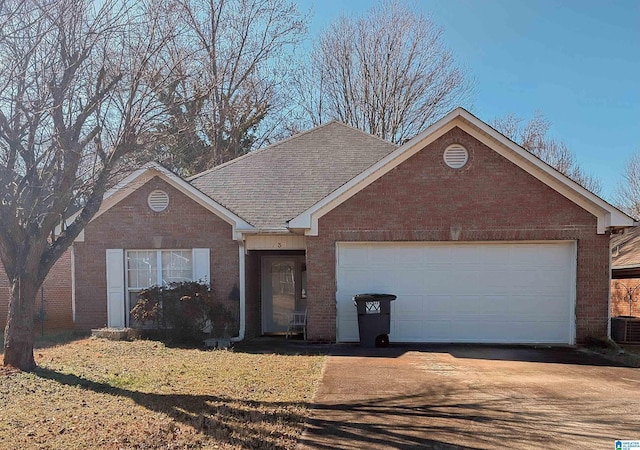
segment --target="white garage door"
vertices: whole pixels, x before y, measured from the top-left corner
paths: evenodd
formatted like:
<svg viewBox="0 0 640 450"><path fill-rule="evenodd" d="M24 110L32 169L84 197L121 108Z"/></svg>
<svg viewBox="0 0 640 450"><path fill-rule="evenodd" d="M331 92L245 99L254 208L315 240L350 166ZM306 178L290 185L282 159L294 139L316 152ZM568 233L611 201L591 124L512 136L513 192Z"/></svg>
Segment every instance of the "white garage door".
<svg viewBox="0 0 640 450"><path fill-rule="evenodd" d="M539 243L473 243L414 243L337 243L337 340L341 342L358 341L357 313L352 300L353 294L373 292L397 294L398 299L392 303L390 341L395 342L465 342L488 343L561 343L570 344L574 343L575 242Z"/></svg>

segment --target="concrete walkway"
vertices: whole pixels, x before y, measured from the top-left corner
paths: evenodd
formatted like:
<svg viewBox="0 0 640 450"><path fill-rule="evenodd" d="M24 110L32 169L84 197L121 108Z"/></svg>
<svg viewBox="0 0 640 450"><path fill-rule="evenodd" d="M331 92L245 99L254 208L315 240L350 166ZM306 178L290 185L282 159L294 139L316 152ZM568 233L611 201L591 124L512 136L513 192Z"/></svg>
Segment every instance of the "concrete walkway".
<svg viewBox="0 0 640 450"><path fill-rule="evenodd" d="M614 439L640 439L640 369L618 367L600 357L571 349L498 348L479 346L393 346L387 349L361 349L355 346L338 345L333 347L325 367L322 385L317 394L311 419L298 447L302 449L380 449L384 448L481 449L497 448L538 449L614 449Z"/></svg>

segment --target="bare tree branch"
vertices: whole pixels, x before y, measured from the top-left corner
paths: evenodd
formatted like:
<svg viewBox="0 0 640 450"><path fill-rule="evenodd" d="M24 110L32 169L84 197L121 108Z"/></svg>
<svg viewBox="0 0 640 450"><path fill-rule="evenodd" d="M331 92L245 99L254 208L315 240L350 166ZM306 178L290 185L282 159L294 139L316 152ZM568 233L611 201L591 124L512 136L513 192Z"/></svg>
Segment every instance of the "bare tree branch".
<svg viewBox="0 0 640 450"><path fill-rule="evenodd" d="M528 151L593 193L599 194L601 190L601 182L597 177L585 172L578 162L575 155L564 142L556 140L548 136L548 131L552 123L538 110L529 121L524 124L524 120L512 114L494 120L491 124L495 129Z"/></svg>
<svg viewBox="0 0 640 450"><path fill-rule="evenodd" d="M363 17L342 17L321 34L314 46L309 66L302 68L295 83L304 121L316 126L333 118L396 143L401 143L413 137L446 112L466 101L473 88L464 70L456 65L450 52L442 43L442 31L430 19L398 2L386 2L372 9Z"/></svg>
<svg viewBox="0 0 640 450"><path fill-rule="evenodd" d="M191 174L230 160L266 143L277 133L288 105L286 83L291 66L285 63L289 54L301 40L306 28L306 17L302 16L290 0L175 0L168 3L172 25L179 23L175 38L165 52L167 66L173 68L167 75L173 82L156 91L161 99L172 104L167 122L158 131L168 137L150 157L160 159L165 165L185 175Z"/></svg>
<svg viewBox="0 0 640 450"><path fill-rule="evenodd" d="M150 145L154 132L165 117L165 106L159 101L151 86L162 86L166 79L161 72L167 68L160 56L172 35L161 23L160 9L153 0L110 0L79 2L75 0L0 0L0 88L0 259L12 286L7 326L5 330L5 363L28 369L33 367L32 311L37 290L55 262L69 246L99 209L104 194L114 176L119 176L124 158ZM74 222L57 235L53 231L78 207L81 211Z"/></svg>
<svg viewBox="0 0 640 450"><path fill-rule="evenodd" d="M626 163L623 175L623 181L619 182L616 189L614 200L617 207L635 219L640 219L640 152L636 152Z"/></svg>

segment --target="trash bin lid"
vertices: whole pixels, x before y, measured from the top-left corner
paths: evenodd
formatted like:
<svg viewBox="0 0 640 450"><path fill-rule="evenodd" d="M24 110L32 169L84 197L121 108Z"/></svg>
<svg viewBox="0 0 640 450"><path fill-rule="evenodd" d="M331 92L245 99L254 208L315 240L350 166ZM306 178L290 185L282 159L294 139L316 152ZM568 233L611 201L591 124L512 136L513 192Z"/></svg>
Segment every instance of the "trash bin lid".
<svg viewBox="0 0 640 450"><path fill-rule="evenodd" d="M364 294L356 294L353 298L354 301L390 301L394 300L398 297L392 294L372 293L366 293Z"/></svg>

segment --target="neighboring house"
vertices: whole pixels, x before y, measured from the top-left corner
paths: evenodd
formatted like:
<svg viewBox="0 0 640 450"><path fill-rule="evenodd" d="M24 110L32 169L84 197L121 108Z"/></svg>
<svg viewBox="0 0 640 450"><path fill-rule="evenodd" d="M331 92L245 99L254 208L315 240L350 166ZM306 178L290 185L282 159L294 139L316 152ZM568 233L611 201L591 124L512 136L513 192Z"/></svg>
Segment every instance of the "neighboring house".
<svg viewBox="0 0 640 450"><path fill-rule="evenodd" d="M43 327L45 331L74 330L72 303L72 271L71 250L67 250L54 265L45 280L36 300L36 330L40 331ZM2 263L0 263L0 326L3 331L6 324L8 309L8 301L10 297L10 286Z"/></svg>
<svg viewBox="0 0 640 450"><path fill-rule="evenodd" d="M307 310L309 341L358 341L357 314L351 298L355 293L380 292L397 294L391 308L391 342L574 343L607 334L609 311L609 233L636 225L634 220L570 180L463 109L457 109L405 144L399 147L337 122L328 123L185 180L155 164L134 172L106 194L101 209L72 247L75 271L75 326L82 330L105 326L128 326L128 311L140 289L169 280L207 278L239 318L232 330L238 339L286 330L288 313Z"/></svg>
<svg viewBox="0 0 640 450"><path fill-rule="evenodd" d="M611 264L612 272L611 295L611 313L612 317L623 316L633 316L640 317L640 228L625 229L624 232L613 236L611 240ZM630 296L632 301L628 301Z"/></svg>

